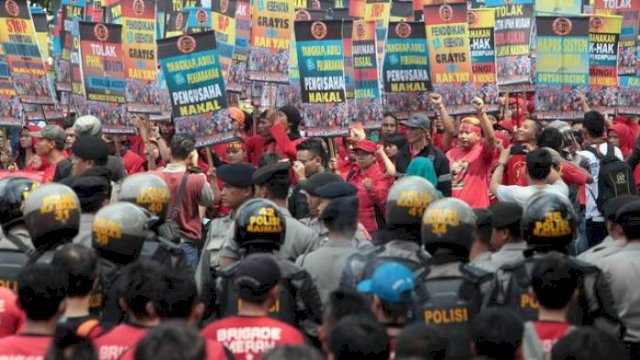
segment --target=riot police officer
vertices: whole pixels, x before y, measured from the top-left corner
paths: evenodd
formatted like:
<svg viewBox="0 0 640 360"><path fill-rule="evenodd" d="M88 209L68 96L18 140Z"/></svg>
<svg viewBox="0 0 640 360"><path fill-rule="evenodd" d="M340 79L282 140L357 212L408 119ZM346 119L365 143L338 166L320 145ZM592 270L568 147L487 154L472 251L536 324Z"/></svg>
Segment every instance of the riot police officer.
<svg viewBox="0 0 640 360"><path fill-rule="evenodd" d="M156 175L147 173L141 173L127 177L122 183L117 199L121 201L134 204L146 210L158 219L151 229L157 235L146 239L143 245L141 256L145 258L151 258L168 267L179 271L187 268L188 264L183 249L176 245L179 241L179 229L173 221L167 219L171 196L168 186L163 179Z"/></svg>
<svg viewBox="0 0 640 360"><path fill-rule="evenodd" d="M253 199L244 203L237 211L234 236L239 248L242 258L254 253L277 253L283 244L286 234L286 219L277 204L265 199ZM302 326L304 330L313 336L322 314L320 296L310 276L305 270L286 260L277 259L282 275L282 292L272 312L273 317L292 325ZM216 317L220 318L237 314L238 309L241 305L233 281L236 270L239 262L218 269L214 274L215 279Z"/></svg>
<svg viewBox="0 0 640 360"><path fill-rule="evenodd" d="M522 232L528 248L524 252L524 259L518 262L502 266L496 273L496 283L490 299L490 305L505 306L517 311L526 322L536 320L538 315L538 305L529 293L529 288L534 259L552 252L567 254L576 234L576 216L572 206L567 199L556 194L539 192L529 199L525 205L522 220ZM579 270L578 297L569 306L568 321L579 326L595 325L601 329L620 337L623 332L609 285L599 268L570 256L574 267Z"/></svg>
<svg viewBox="0 0 640 360"><path fill-rule="evenodd" d="M25 225L29 233L36 252L35 258L39 261L50 262L54 251L57 247L71 242L74 237L78 234L80 221L81 211L79 199L72 189L64 185L52 183L34 188L25 199L23 212Z"/></svg>
<svg viewBox="0 0 640 360"><path fill-rule="evenodd" d="M427 180L416 176L407 176L397 181L390 189L386 203L386 223L388 228L385 233L383 244L366 251L353 255L347 262L341 281L342 286L355 288L360 281L371 276L379 264L391 260L402 263L416 273L424 270L430 255L421 248L420 227L423 213L427 206L438 197L436 190Z"/></svg>
<svg viewBox="0 0 640 360"><path fill-rule="evenodd" d="M103 297L102 319L106 322L119 323L122 319L123 313L118 304L118 297L116 292L118 280L123 267L137 259L141 254L144 242L153 236L151 229L159 219L154 215L136 205L124 202L118 202L107 206L99 210L96 214L92 228L92 247L95 248L100 258L100 287L98 291Z"/></svg>
<svg viewBox="0 0 640 360"><path fill-rule="evenodd" d="M488 294L493 276L490 272L468 265L470 248L476 234L476 217L472 209L463 201L455 198L444 198L431 203L424 213L421 229L422 240L426 249L432 256L428 261L429 268L416 280L424 288L418 288L422 293L418 295L425 322L444 329L451 344L471 344L470 330L473 319L480 311ZM469 359L471 354L469 346L451 346L447 355L449 359Z"/></svg>
<svg viewBox="0 0 640 360"><path fill-rule="evenodd" d="M22 267L28 262L29 258L27 254L33 252L33 246L28 232L25 225L23 214L21 209L25 198L34 187L38 185L34 180L23 177L8 177L0 180L0 225L4 234L4 238L0 239L0 287L7 287L17 291L17 286L16 282L17 276Z"/></svg>

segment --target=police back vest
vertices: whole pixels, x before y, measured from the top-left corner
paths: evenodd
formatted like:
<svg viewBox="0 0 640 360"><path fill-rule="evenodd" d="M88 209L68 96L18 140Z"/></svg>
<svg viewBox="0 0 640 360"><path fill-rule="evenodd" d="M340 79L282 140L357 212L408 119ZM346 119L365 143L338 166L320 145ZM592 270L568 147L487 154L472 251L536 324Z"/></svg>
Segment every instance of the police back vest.
<svg viewBox="0 0 640 360"><path fill-rule="evenodd" d="M304 319L304 315L297 305L297 299L302 296L298 283L305 280L308 275L305 271L286 260L277 260L282 273L282 278L279 284L281 288L280 294L276 302L269 312L271 317L294 326L299 326ZM239 261L222 269L215 271L216 285L217 318L222 318L237 315L242 306L242 300L239 298L236 287L233 281Z"/></svg>
<svg viewBox="0 0 640 360"><path fill-rule="evenodd" d="M343 272L340 283L342 287L355 287L359 282L372 276L376 268L382 264L388 262L398 262L406 266L413 271L416 277L420 275L428 265L429 257L420 246L410 250L393 247L393 242L383 245L377 246L352 255L347 261L346 266Z"/></svg>
<svg viewBox="0 0 640 360"><path fill-rule="evenodd" d="M28 256L19 250L3 249L0 252L0 287L5 287L17 292L18 288L17 278L19 273L30 260Z"/></svg>
<svg viewBox="0 0 640 360"><path fill-rule="evenodd" d="M624 330L617 313L609 285L604 278L602 272L595 266L569 256L569 258L578 272L578 297L568 305L568 321L577 326L594 326L616 337L621 337ZM538 316L538 304L529 292L531 281L531 275L534 264L534 258L528 257L521 261L503 266L496 274L496 285L490 301L490 305L507 307L519 313L524 321L536 321Z"/></svg>
<svg viewBox="0 0 640 360"><path fill-rule="evenodd" d="M488 283L492 277L492 273L458 262L441 265L435 265L429 268L418 280L422 285L417 295L419 299L425 323L437 326L446 332L450 345L447 355L447 359L470 359L471 355L469 345L471 341L470 327L473 320L483 307L484 301L482 286ZM446 267L446 273L442 271Z"/></svg>
<svg viewBox="0 0 640 360"><path fill-rule="evenodd" d="M534 262L526 259L520 261L502 266L496 273L494 290L491 296L490 305L508 308L518 313L524 321L537 321L539 306L536 300L530 293L531 278Z"/></svg>

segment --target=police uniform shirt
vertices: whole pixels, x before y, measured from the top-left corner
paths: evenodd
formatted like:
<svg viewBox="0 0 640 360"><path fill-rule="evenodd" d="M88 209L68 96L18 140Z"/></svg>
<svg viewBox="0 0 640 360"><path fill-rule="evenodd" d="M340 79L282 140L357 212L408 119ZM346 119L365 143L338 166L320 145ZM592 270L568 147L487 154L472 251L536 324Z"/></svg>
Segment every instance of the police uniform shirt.
<svg viewBox="0 0 640 360"><path fill-rule="evenodd" d="M80 219L80 224L78 233L74 239L73 238L73 243L78 244L90 248L92 245L92 230L93 222L96 214L90 213L82 213Z"/></svg>
<svg viewBox="0 0 640 360"><path fill-rule="evenodd" d="M17 225L10 229L8 233L18 239L29 248L34 248L28 231L24 225ZM3 235L0 238L0 251L5 250L19 250L16 246Z"/></svg>
<svg viewBox="0 0 640 360"><path fill-rule="evenodd" d="M483 270L491 272L496 272L497 268L491 261L492 253L489 251L485 251L474 258L470 263L472 265Z"/></svg>
<svg viewBox="0 0 640 360"><path fill-rule="evenodd" d="M521 241L522 242L511 243L507 243L503 245L500 249L492 254L490 260L494 267L497 269L507 264L519 261L524 259L523 252L526 250L527 246L525 242Z"/></svg>
<svg viewBox="0 0 640 360"><path fill-rule="evenodd" d="M329 240L325 245L313 251L298 258L296 265L303 267L310 275L318 289L323 305L326 305L330 293L339 288L342 273L350 256L358 252L351 240L335 239Z"/></svg>
<svg viewBox="0 0 640 360"><path fill-rule="evenodd" d="M589 249L578 256L577 258L584 261L597 265L600 261L602 259L619 252L624 248L625 244L625 240L614 240L609 234L603 241L603 242Z"/></svg>
<svg viewBox="0 0 640 360"><path fill-rule="evenodd" d="M640 343L640 288L637 281L640 277L640 242L633 241L628 243L618 252L599 260L598 265L602 270L611 287L612 292L620 319L626 328L626 332L623 340L627 342Z"/></svg>
<svg viewBox="0 0 640 360"><path fill-rule="evenodd" d="M278 258L295 262L299 256L314 250L319 247L320 238L317 232L312 230L293 217L289 211L283 207L279 208L285 218L286 228L286 234L284 243L278 253ZM229 231L222 249L219 254L220 257L226 257L236 259L240 258L239 246L235 240L234 231Z"/></svg>
<svg viewBox="0 0 640 360"><path fill-rule="evenodd" d="M233 231L234 220L230 213L225 216L213 219L210 222L205 244L204 249L210 253L210 264L212 268L218 265L218 254L222 248L225 241Z"/></svg>
<svg viewBox="0 0 640 360"><path fill-rule="evenodd" d="M329 232L327 228L321 223L318 217L312 218L306 218L300 219L300 222L314 231L319 234L319 238L318 247L326 245L329 240L328 238ZM361 223L358 223L357 229L355 235L351 241L354 247L362 250L370 248L374 246L367 231Z"/></svg>

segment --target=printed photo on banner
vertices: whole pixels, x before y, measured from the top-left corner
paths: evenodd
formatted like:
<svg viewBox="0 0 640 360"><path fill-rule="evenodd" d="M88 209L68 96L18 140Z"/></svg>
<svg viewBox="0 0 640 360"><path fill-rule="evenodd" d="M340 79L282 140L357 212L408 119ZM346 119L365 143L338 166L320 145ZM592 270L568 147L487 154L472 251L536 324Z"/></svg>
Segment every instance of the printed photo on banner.
<svg viewBox="0 0 640 360"><path fill-rule="evenodd" d="M640 0L594 0L593 5L593 12L597 15L618 15L622 16L622 23L621 34L619 42L619 67L618 71L619 75L635 75L637 64L636 47L636 43L638 35L638 29L640 25Z"/></svg>
<svg viewBox="0 0 640 360"><path fill-rule="evenodd" d="M9 66L6 60L6 55L0 55L0 125L5 126L14 126L18 127L22 125L23 109L22 105L14 89L9 69Z"/></svg>
<svg viewBox="0 0 640 360"><path fill-rule="evenodd" d="M44 104L53 104L54 100L50 86L47 69L43 61L38 45L34 24L29 11L26 0L1 0L0 5L0 45L11 74L13 87L23 103ZM21 40L16 42L15 37Z"/></svg>
<svg viewBox="0 0 640 360"><path fill-rule="evenodd" d="M346 100L344 74L345 70L344 58L343 25L342 20L332 20L328 21L299 21L295 23L295 33L302 103L303 103L303 116L308 136L341 136L347 134L350 121L345 101Z"/></svg>
<svg viewBox="0 0 640 360"><path fill-rule="evenodd" d="M505 91L504 85L532 84L533 71L531 55L531 39L534 16L534 5L532 0L508 1L488 0L486 5L496 7L495 34L495 41L497 76L497 82L500 87L501 91Z"/></svg>
<svg viewBox="0 0 640 360"><path fill-rule="evenodd" d="M385 110L394 113L400 119L407 118L412 112L426 112L430 110L428 94L432 89L429 66L429 57L424 23L418 22L389 22L390 29L386 45L382 73L384 96L383 102Z"/></svg>
<svg viewBox="0 0 640 360"><path fill-rule="evenodd" d="M589 17L536 17L537 29L536 86L535 107L537 119L583 119L584 111L577 101L578 97L586 95L589 85L590 44L589 33Z"/></svg>
<svg viewBox="0 0 640 360"><path fill-rule="evenodd" d="M249 61L249 79L259 81L288 83L289 57L290 46L295 10L290 0L255 0L253 7L251 36L251 49Z"/></svg>
<svg viewBox="0 0 640 360"><path fill-rule="evenodd" d="M243 86L247 78L247 72L248 56L250 47L251 23L251 17L250 13L251 9L250 2L246 1L236 1L235 24L235 41L232 58L225 82L226 88L228 92L241 93L243 90Z"/></svg>
<svg viewBox="0 0 640 360"><path fill-rule="evenodd" d="M122 49L122 30L121 25L89 22L80 22L81 71L83 80L85 95L88 101L97 101L119 103L126 103L125 95L126 87Z"/></svg>
<svg viewBox="0 0 640 360"><path fill-rule="evenodd" d="M624 115L640 115L640 78L633 76L620 76L620 92L618 100L617 113Z"/></svg>
<svg viewBox="0 0 640 360"><path fill-rule="evenodd" d="M138 133L133 123L133 120L125 105L113 103L92 101L87 101L87 110L85 114L93 115L102 120L103 134L124 135L132 135Z"/></svg>
<svg viewBox="0 0 640 360"><path fill-rule="evenodd" d="M367 21L361 20L353 22L352 31L352 50L355 108L355 120L363 125L367 129L380 129L383 112L379 78L378 76L377 43L375 27L376 25L375 21Z"/></svg>
<svg viewBox="0 0 640 360"><path fill-rule="evenodd" d="M616 106L619 91L618 80L618 46L620 35L622 21L622 17L609 15L591 15L589 24L590 42L590 87L586 99L591 109L605 113L613 114Z"/></svg>
<svg viewBox="0 0 640 360"><path fill-rule="evenodd" d="M468 20L466 4L446 4L425 6L425 16L426 34L428 43L429 61L433 91L442 95L444 103L451 115L474 113L475 111L471 103L476 94L475 87L472 82Z"/></svg>
<svg viewBox="0 0 640 360"><path fill-rule="evenodd" d="M155 6L155 0L121 0L122 14L123 48L123 57L126 81L126 98L128 111L135 113L161 113L161 108L157 78L157 64L155 39L156 35Z"/></svg>

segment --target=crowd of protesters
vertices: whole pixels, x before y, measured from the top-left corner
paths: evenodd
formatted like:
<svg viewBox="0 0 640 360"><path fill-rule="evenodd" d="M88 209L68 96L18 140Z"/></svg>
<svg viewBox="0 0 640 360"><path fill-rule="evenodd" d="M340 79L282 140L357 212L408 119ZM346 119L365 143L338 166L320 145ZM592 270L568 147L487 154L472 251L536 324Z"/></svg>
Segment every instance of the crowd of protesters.
<svg viewBox="0 0 640 360"><path fill-rule="evenodd" d="M306 137L299 111L291 106L248 113L237 108L229 109L235 137L230 142L197 149L194 134L176 132L172 122L153 123L135 116L136 136L103 134L100 118L84 116L62 123L0 130L0 359L247 359L527 359L640 359L640 197L635 195L640 177L639 117L609 116L585 108L584 119L573 121L537 121L522 97L501 98L499 112L488 113L481 98L471 100L475 114L451 116L438 93L430 94L433 114L416 113L403 120L388 112L376 131L355 125L341 138Z"/></svg>

